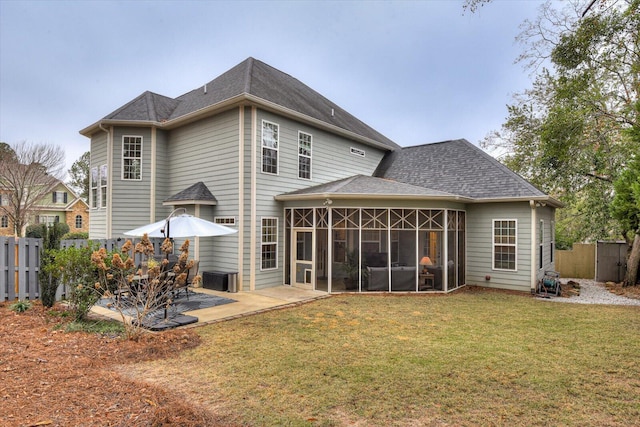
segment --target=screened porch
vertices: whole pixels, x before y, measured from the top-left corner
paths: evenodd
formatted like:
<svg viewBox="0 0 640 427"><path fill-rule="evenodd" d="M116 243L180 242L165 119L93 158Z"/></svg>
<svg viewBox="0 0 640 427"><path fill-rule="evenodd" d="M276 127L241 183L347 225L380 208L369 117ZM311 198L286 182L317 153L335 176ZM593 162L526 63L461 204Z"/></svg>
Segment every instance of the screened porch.
<svg viewBox="0 0 640 427"><path fill-rule="evenodd" d="M446 209L341 208L326 207L311 208L285 208L285 283L333 293L342 292L446 292L465 284L465 211Z"/></svg>

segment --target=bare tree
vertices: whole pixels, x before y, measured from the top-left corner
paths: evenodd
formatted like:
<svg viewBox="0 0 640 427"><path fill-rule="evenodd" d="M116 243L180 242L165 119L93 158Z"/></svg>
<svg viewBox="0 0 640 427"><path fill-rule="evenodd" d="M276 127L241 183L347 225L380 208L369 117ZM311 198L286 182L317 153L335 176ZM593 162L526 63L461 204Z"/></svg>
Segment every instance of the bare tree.
<svg viewBox="0 0 640 427"><path fill-rule="evenodd" d="M0 158L0 216L6 215L12 225L16 236L23 236L27 224L32 215L38 210L38 204L60 181L64 175L65 155L62 148L54 145L46 144L37 144L22 142L11 146L3 143Z"/></svg>

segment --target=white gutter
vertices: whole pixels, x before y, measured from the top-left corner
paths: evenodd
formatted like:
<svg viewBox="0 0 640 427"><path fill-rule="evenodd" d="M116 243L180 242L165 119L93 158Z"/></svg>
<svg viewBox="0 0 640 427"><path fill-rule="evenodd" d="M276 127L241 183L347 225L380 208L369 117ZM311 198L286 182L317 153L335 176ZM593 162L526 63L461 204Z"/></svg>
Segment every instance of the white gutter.
<svg viewBox="0 0 640 427"><path fill-rule="evenodd" d="M257 108L252 106L251 115L251 133L251 182L250 197L251 201L250 230L250 289L251 291L255 290L256 258L257 232L257 227L256 223L257 219L257 190L256 192L257 184L257 134Z"/></svg>
<svg viewBox="0 0 640 427"><path fill-rule="evenodd" d="M156 195L157 161L157 129L155 126L151 128L151 161L150 172L151 176L150 189L150 212L149 223L155 223L156 213L155 205L156 203Z"/></svg>
<svg viewBox="0 0 640 427"><path fill-rule="evenodd" d="M409 199L414 200L422 200L449 201L463 203L471 203L475 200L460 196L436 196L409 194L382 194L360 193L314 193L312 194L282 195L273 196L276 201L326 200L326 199L339 200L405 200Z"/></svg>

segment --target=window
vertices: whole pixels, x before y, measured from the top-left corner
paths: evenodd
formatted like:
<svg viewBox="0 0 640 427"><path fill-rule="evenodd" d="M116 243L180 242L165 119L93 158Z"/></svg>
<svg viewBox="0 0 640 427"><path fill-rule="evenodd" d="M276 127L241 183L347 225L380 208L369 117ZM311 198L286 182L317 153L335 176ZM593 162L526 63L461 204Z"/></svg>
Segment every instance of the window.
<svg viewBox="0 0 640 427"><path fill-rule="evenodd" d="M91 192L90 196L91 200L91 208L98 208L98 169L99 168L95 167L91 169L91 178L90 176L91 182L90 184Z"/></svg>
<svg viewBox="0 0 640 427"><path fill-rule="evenodd" d="M80 215L76 215L75 220L75 227L76 229L80 229L82 228L83 220L82 216Z"/></svg>
<svg viewBox="0 0 640 427"><path fill-rule="evenodd" d="M36 217L36 222L40 224L52 225L55 223L59 223L59 217L55 215L41 215Z"/></svg>
<svg viewBox="0 0 640 427"><path fill-rule="evenodd" d="M312 135L302 132L298 132L298 159L299 169L298 174L299 178L304 179L311 179L311 165L312 143Z"/></svg>
<svg viewBox="0 0 640 427"><path fill-rule="evenodd" d="M141 136L123 136L122 153L122 180L141 180L142 144L143 140Z"/></svg>
<svg viewBox="0 0 640 427"><path fill-rule="evenodd" d="M0 206L8 206L9 204L9 195L7 194L0 194Z"/></svg>
<svg viewBox="0 0 640 427"><path fill-rule="evenodd" d="M100 207L107 207L107 185L108 179L107 172L107 165L102 165L100 168Z"/></svg>
<svg viewBox="0 0 640 427"><path fill-rule="evenodd" d="M235 217L216 217L214 220L215 223L227 226L235 226L236 222Z"/></svg>
<svg viewBox="0 0 640 427"><path fill-rule="evenodd" d="M0 228L8 228L8 216L6 215L2 215L4 216L0 217Z"/></svg>
<svg viewBox="0 0 640 427"><path fill-rule="evenodd" d="M501 270L516 270L517 240L517 220L493 220L493 251L494 269Z"/></svg>
<svg viewBox="0 0 640 427"><path fill-rule="evenodd" d="M555 221L551 221L550 230L550 262L553 263L554 261L555 238Z"/></svg>
<svg viewBox="0 0 640 427"><path fill-rule="evenodd" d="M539 223L539 228L538 232L539 236L539 269L542 269L544 264L543 262L543 258L544 236L544 220L540 220Z"/></svg>
<svg viewBox="0 0 640 427"><path fill-rule="evenodd" d="M56 191L52 193L52 202L55 203L67 203L67 199L68 197L66 192L60 191Z"/></svg>
<svg viewBox="0 0 640 427"><path fill-rule="evenodd" d="M261 270L277 269L277 247L278 225L278 218L262 218L261 222L261 232L262 236L261 241Z"/></svg>
<svg viewBox="0 0 640 427"><path fill-rule="evenodd" d="M279 125L265 121L262 121L262 172L273 174L278 174L278 159L279 137Z"/></svg>

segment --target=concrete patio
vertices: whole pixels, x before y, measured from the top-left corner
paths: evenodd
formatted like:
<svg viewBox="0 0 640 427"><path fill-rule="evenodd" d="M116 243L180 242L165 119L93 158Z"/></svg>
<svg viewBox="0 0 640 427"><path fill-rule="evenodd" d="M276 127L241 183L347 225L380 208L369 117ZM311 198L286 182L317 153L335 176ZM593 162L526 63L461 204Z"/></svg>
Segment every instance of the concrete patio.
<svg viewBox="0 0 640 427"><path fill-rule="evenodd" d="M192 311L187 311L181 314L198 317L198 322L190 325L192 327L240 317L289 306L294 306L306 302L329 297L327 293L288 286L284 285L266 289L233 293L211 290L203 288L190 288L191 292L204 293L234 300L236 302ZM93 306L91 311L96 314L120 321L121 317L118 312L99 306Z"/></svg>

